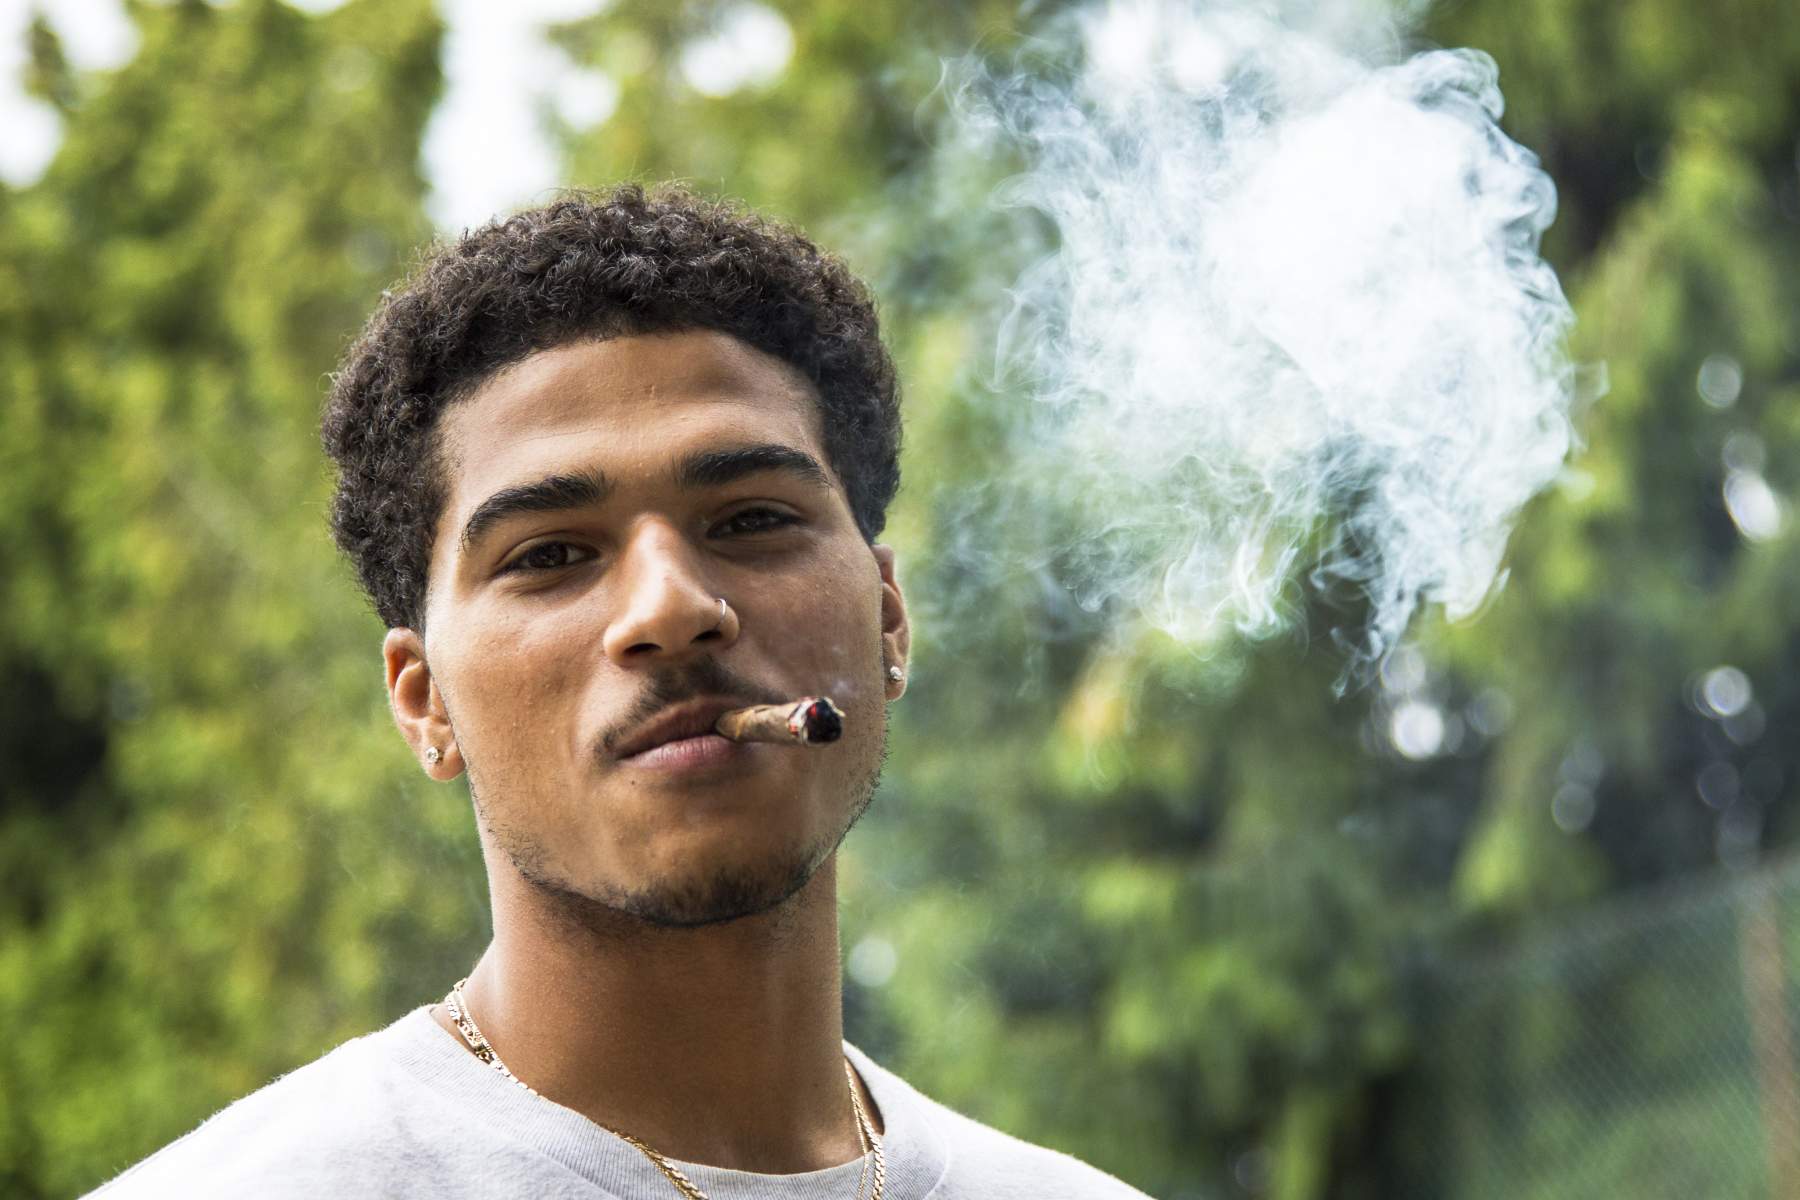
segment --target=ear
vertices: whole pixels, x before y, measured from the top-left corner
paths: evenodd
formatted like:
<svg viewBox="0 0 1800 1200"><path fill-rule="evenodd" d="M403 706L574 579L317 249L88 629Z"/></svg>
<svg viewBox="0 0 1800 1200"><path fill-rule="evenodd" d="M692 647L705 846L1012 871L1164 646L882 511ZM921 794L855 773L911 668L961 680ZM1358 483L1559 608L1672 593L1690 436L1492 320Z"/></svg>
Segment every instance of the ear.
<svg viewBox="0 0 1800 1200"><path fill-rule="evenodd" d="M383 649L391 711L397 726L426 773L435 780L446 781L456 778L464 768L444 700L426 660L422 638L410 628L392 628L385 637ZM442 755L436 763L428 762L427 753L434 746Z"/></svg>
<svg viewBox="0 0 1800 1200"><path fill-rule="evenodd" d="M910 651L910 626L903 594L897 576L896 554L892 547L880 543L871 547L878 566L882 589L881 608L881 637L884 664L907 670ZM887 699L896 701L906 690L906 678L904 674L900 680L884 679Z"/></svg>

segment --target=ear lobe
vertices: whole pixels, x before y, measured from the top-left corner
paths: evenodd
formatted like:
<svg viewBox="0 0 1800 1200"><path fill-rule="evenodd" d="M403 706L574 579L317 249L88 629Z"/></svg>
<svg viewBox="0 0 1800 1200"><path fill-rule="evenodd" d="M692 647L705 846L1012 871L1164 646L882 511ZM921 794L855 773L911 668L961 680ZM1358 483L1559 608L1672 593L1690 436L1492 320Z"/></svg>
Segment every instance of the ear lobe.
<svg viewBox="0 0 1800 1200"><path fill-rule="evenodd" d="M871 547L876 560L881 581L881 634L884 664L900 667L903 673L899 680L888 678L885 683L888 700L898 699L904 692L906 685L905 675L910 653L910 625L903 593L897 578L897 562L895 552L891 546L877 544Z"/></svg>
<svg viewBox="0 0 1800 1200"><path fill-rule="evenodd" d="M425 656L422 639L415 631L405 628L390 629L384 641L383 652L391 711L397 727L428 775L442 782L460 775L463 765L444 701ZM434 762L431 750L438 752Z"/></svg>

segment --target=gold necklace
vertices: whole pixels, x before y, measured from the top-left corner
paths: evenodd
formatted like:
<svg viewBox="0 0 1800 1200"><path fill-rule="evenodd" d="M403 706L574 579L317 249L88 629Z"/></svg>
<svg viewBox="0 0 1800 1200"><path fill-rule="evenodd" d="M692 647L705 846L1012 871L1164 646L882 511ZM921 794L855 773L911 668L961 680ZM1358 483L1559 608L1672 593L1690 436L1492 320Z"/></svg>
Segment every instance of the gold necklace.
<svg viewBox="0 0 1800 1200"><path fill-rule="evenodd" d="M874 1184L869 1200L882 1200L885 1180L885 1163L881 1137L875 1130L860 1100L852 1067L847 1057L844 1066L864 1159L855 1194L859 1200L872 1166ZM444 1002L453 1023L479 1060L494 1067L500 1074L533 1095L541 1095L510 1071L474 1022L462 990L467 981L466 977L454 985ZM601 1126L642 1153L689 1200L710 1200L670 1159L635 1137L609 1127Z"/></svg>

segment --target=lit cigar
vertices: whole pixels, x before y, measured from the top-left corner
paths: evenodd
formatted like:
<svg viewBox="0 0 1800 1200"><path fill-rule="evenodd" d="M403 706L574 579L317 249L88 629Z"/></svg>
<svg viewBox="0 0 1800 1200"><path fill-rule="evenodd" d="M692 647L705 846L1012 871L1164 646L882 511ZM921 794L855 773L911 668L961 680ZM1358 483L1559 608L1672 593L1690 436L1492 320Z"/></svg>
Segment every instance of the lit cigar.
<svg viewBox="0 0 1800 1200"><path fill-rule="evenodd" d="M805 697L795 701L735 709L720 715L714 727L715 732L734 742L763 742L808 745L821 745L837 741L843 731L843 713L828 697Z"/></svg>

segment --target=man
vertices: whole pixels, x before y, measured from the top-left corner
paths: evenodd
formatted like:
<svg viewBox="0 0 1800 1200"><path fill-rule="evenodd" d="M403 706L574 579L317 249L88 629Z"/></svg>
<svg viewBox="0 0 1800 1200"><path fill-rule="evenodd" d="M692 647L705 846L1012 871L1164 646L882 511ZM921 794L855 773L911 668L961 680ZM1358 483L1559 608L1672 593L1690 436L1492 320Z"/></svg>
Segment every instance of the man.
<svg viewBox="0 0 1800 1200"><path fill-rule="evenodd" d="M681 192L625 188L525 212L436 251L377 311L336 375L322 430L340 475L332 529L389 629L383 651L394 719L425 772L442 783L467 773L491 887L494 940L453 994L266 1086L102 1189L101 1195L672 1197L1130 1197L1139 1193L1074 1159L1016 1141L927 1100L842 1041L835 850L873 796L885 748L886 707L904 692L910 633L893 550L875 542L898 482L899 396L867 289L796 232ZM724 712L827 695L843 710L841 739L818 747L729 741L712 730Z"/></svg>

